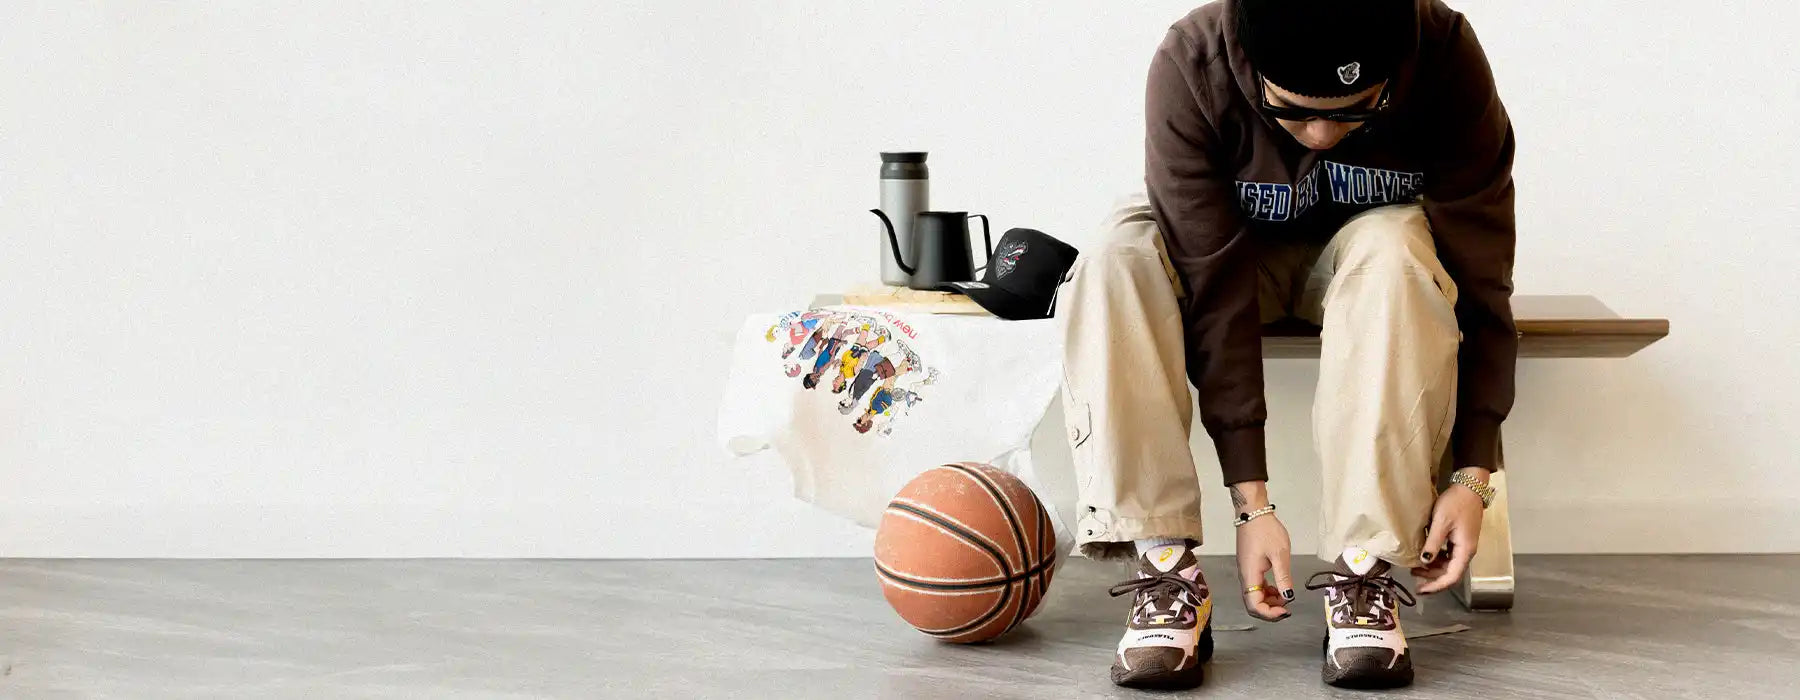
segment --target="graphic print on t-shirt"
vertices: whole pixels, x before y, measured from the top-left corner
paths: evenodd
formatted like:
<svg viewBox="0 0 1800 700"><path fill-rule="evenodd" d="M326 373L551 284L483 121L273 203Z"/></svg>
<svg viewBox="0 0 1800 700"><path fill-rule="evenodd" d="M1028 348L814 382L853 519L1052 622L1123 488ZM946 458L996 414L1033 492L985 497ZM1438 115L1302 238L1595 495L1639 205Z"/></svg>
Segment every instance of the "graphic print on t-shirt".
<svg viewBox="0 0 1800 700"><path fill-rule="evenodd" d="M1328 195L1331 202L1356 206L1372 206L1410 202L1417 199L1423 188L1424 173L1389 170L1322 161L1294 184L1237 181L1241 209L1249 219L1272 222L1285 222L1297 219L1318 203L1322 195Z"/></svg>
<svg viewBox="0 0 1800 700"><path fill-rule="evenodd" d="M896 421L924 399L917 391L936 382L939 370L926 366L902 337L915 332L903 320L884 313L817 309L783 315L763 336L770 343L784 341L781 356L787 377L799 377L804 388L811 391L827 383L830 394L842 396L835 404L840 414L854 417L850 427L861 434L891 435Z"/></svg>

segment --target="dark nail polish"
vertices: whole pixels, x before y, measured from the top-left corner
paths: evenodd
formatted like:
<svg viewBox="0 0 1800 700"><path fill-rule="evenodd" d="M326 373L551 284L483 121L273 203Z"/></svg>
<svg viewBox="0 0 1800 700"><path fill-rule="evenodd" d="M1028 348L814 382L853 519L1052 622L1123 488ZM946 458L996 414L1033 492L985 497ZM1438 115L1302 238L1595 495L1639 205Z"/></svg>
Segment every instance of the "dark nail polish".
<svg viewBox="0 0 1800 700"><path fill-rule="evenodd" d="M1282 592L1284 600L1291 601L1295 599L1295 593L1293 589L1287 589Z"/></svg>
<svg viewBox="0 0 1800 700"><path fill-rule="evenodd" d="M1434 556L1431 552L1427 552L1422 554L1422 559L1427 563L1431 562Z"/></svg>
<svg viewBox="0 0 1800 700"><path fill-rule="evenodd" d="M1285 613L1276 619L1276 621L1280 621L1285 620L1292 616L1291 612Z"/></svg>

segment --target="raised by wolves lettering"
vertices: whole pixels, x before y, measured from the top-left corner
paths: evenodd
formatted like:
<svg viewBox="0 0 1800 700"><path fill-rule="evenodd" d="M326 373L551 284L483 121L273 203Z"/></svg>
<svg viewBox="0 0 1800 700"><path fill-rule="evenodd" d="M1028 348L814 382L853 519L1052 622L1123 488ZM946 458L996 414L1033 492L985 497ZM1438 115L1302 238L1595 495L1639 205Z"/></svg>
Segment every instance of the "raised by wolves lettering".
<svg viewBox="0 0 1800 700"><path fill-rule="evenodd" d="M1328 173L1332 198L1335 202L1361 205L1398 203L1415 199L1421 190L1423 173L1395 171L1347 165L1326 161L1319 165Z"/></svg>
<svg viewBox="0 0 1800 700"><path fill-rule="evenodd" d="M1251 219L1274 222L1291 221L1303 215L1319 201L1322 189L1328 191L1332 202L1355 205L1381 205L1414 201L1419 196L1423 183L1423 173L1388 170L1321 161L1313 170L1294 184L1237 181L1242 211Z"/></svg>

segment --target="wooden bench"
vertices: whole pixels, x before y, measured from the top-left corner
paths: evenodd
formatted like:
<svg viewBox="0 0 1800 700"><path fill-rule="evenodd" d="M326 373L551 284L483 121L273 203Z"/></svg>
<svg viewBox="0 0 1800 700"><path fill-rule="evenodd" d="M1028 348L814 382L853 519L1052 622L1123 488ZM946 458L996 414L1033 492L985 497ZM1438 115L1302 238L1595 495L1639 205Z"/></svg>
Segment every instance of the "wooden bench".
<svg viewBox="0 0 1800 700"><path fill-rule="evenodd" d="M1520 358L1624 358L1668 335L1670 323L1665 319L1644 319L1622 318L1593 296L1514 296L1513 303L1515 320L1520 336ZM1279 331L1264 338L1263 355L1269 358L1318 358L1319 340L1315 332L1289 333Z"/></svg>
<svg viewBox="0 0 1800 700"><path fill-rule="evenodd" d="M1513 305L1515 320L1520 336L1520 358L1625 358L1668 335L1670 325L1666 319L1623 318L1592 296L1514 296ZM1471 610L1502 611L1511 609L1515 590L1513 555L1505 471L1495 472L1491 483L1499 493L1485 516L1479 547L1468 574L1453 592ZM1318 358L1320 341L1315 331L1278 331L1264 337L1263 354L1270 358ZM1446 477L1454 465L1445 464L1440 471Z"/></svg>
<svg viewBox="0 0 1800 700"><path fill-rule="evenodd" d="M1513 303L1515 320L1520 336L1520 358L1626 358L1669 334L1667 319L1623 318L1592 296L1514 296ZM1470 570L1454 593L1471 610L1502 611L1511 609L1515 588L1513 557L1505 471L1496 472L1491 483L1499 493L1486 513L1479 548ZM1316 330L1274 331L1263 338L1263 356L1277 359L1318 358L1320 347ZM893 307L899 311L969 313L969 309L953 310L953 304L968 302L912 294L920 298L888 299L861 292L849 295L855 302ZM814 307L844 303L847 295L821 295L813 301ZM1060 420L1060 402L1051 402L1055 420ZM1440 474L1446 478L1451 470L1446 463ZM888 296L907 296L906 292L888 292Z"/></svg>

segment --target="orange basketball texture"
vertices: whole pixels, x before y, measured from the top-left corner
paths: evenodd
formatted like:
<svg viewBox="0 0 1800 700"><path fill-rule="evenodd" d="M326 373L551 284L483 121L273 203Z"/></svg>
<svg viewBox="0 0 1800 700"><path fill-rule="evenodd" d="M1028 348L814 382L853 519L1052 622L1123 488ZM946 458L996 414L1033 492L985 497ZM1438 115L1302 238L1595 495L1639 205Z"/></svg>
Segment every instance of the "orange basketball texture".
<svg viewBox="0 0 1800 700"><path fill-rule="evenodd" d="M923 633L947 642L970 643L992 640L1017 626L1034 612L1047 591L1058 547L1049 514L1032 491L1021 480L992 466L960 462L933 468L912 479L888 504L875 538L875 565L886 599L901 617Z"/></svg>

